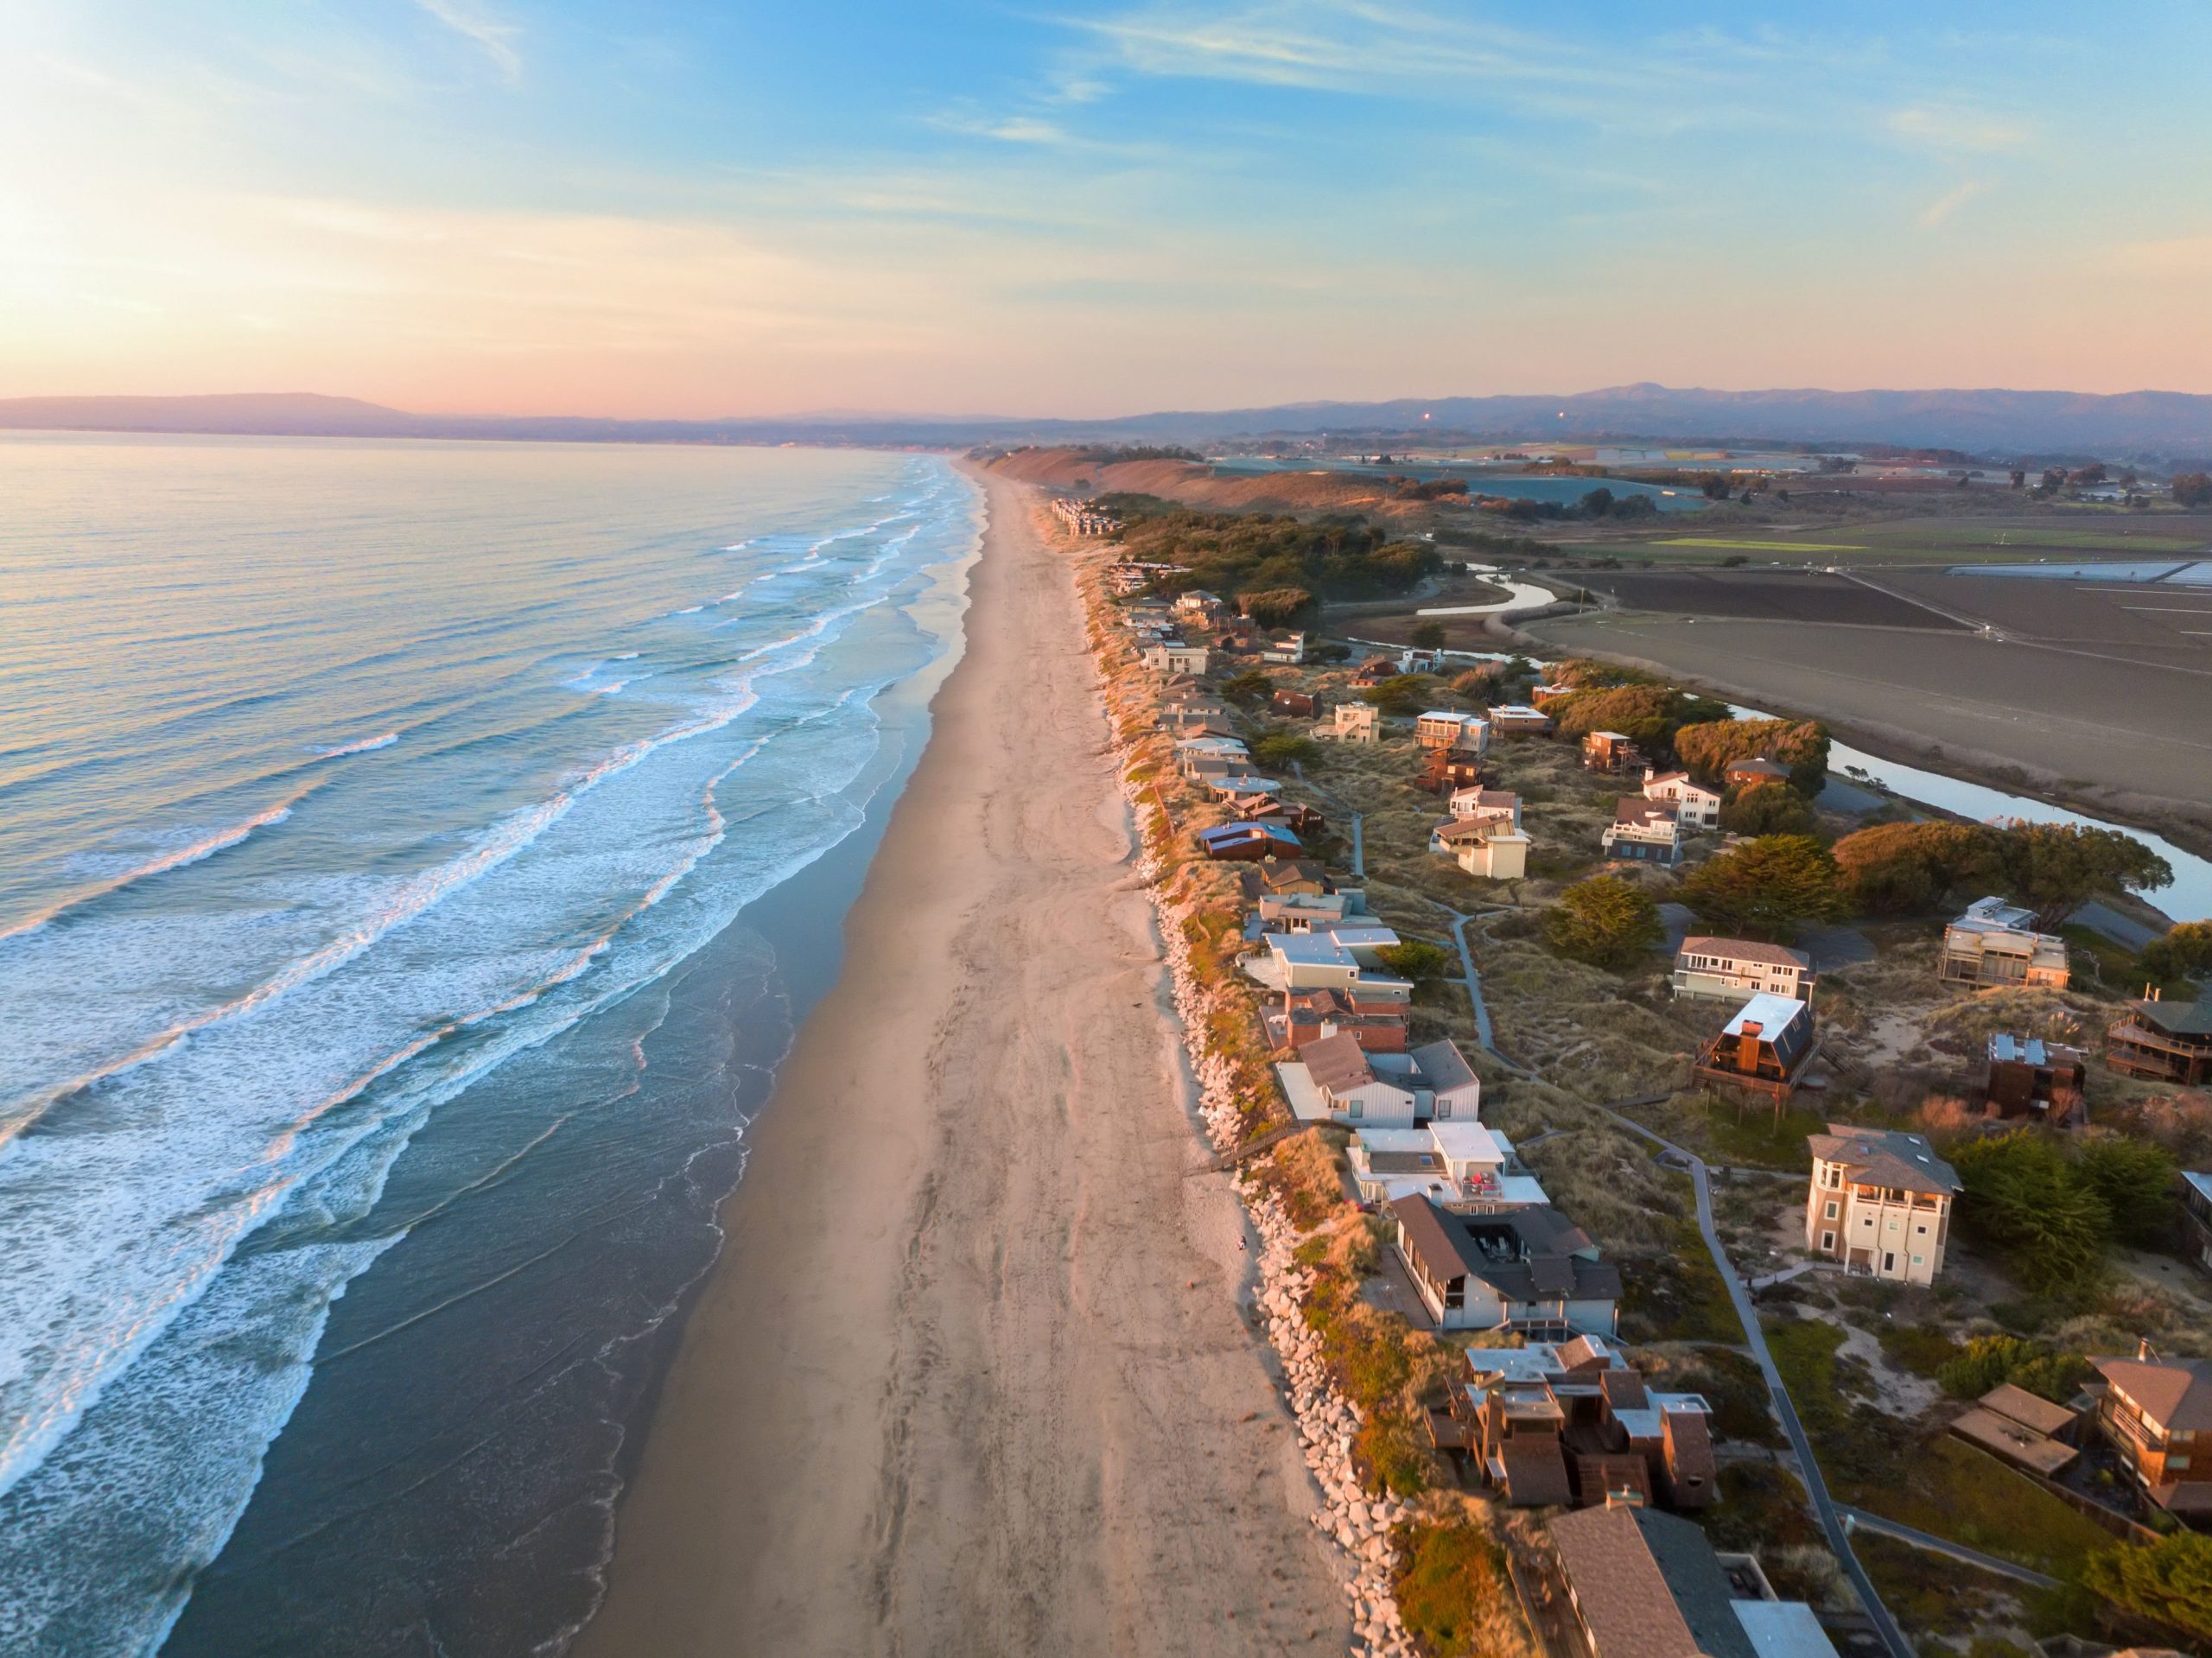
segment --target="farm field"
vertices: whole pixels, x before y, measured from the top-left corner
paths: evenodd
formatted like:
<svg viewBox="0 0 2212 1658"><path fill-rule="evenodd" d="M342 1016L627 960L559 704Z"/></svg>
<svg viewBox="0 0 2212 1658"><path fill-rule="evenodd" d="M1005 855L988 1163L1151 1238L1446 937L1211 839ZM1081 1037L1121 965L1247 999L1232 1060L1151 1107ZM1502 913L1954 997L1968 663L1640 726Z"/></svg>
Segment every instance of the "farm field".
<svg viewBox="0 0 2212 1658"><path fill-rule="evenodd" d="M1958 631L1961 623L1910 600L1840 576L1810 572L1734 569L1605 572L1577 576L1579 583L1632 610L1721 618Z"/></svg>
<svg viewBox="0 0 2212 1658"><path fill-rule="evenodd" d="M2212 825L2212 736L2202 715L2212 689L2206 670L2171 665L2140 650L2088 654L1952 632L1935 649L1925 632L1715 619L1699 622L1619 613L1558 618L1525 626L1562 655L1592 651L1650 664L1761 706L1823 719L1903 756L1946 759L1986 770L2014 768L2031 781L2126 815Z"/></svg>

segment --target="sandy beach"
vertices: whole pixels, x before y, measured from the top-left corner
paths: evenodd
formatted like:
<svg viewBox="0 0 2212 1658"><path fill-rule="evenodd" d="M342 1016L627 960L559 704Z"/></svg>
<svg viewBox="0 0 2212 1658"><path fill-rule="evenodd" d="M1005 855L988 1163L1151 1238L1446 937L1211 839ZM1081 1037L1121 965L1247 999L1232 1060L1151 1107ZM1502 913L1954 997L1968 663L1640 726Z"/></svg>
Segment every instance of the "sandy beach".
<svg viewBox="0 0 2212 1658"><path fill-rule="evenodd" d="M1255 1653L1344 1648L1346 1604L1312 1526L1313 1490L1240 1297L1249 1266L1236 1194L1205 1163L1166 1009L1164 975L1132 848L1071 570L1043 543L1019 486L988 477L989 530L973 576L966 653L933 704L933 733L847 924L842 976L807 1021L753 1137L748 1172L724 1210L728 1247L695 1312L621 1508L607 1602L574 1648L587 1658L761 1654Z"/></svg>

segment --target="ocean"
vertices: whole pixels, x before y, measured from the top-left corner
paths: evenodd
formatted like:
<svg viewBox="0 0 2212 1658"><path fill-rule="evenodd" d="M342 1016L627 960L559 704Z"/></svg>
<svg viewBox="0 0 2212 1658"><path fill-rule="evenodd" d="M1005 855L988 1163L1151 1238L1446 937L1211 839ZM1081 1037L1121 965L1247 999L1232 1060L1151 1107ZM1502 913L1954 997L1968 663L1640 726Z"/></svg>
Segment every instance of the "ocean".
<svg viewBox="0 0 2212 1658"><path fill-rule="evenodd" d="M956 657L981 498L941 457L850 451L25 435L0 438L0 1654L496 1655L557 1652L597 1603L620 1487L690 1291L718 1255L717 1206L743 1174L746 1134L804 1006L834 977L841 914L926 731L926 698Z"/></svg>

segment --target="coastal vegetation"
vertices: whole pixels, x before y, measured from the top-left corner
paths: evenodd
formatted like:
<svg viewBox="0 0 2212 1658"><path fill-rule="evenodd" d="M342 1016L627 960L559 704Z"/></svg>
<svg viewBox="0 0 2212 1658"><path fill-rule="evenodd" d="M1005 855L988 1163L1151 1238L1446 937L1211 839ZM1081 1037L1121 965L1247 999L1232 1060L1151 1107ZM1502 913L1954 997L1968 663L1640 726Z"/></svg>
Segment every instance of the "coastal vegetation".
<svg viewBox="0 0 2212 1658"><path fill-rule="evenodd" d="M1856 831L1836 842L1833 855L1850 902L1863 912L1895 915L1923 912L1977 891L2003 893L2035 912L2039 926L2056 931L2092 899L2154 890L2172 881L2172 867L2139 839L2118 831L2077 825L2017 822L1970 825L1940 822L1879 824ZM2197 934L2187 934L2162 959L2176 963L2194 955Z"/></svg>
<svg viewBox="0 0 2212 1658"><path fill-rule="evenodd" d="M1793 938L1803 924L1836 920L1847 912L1834 857L1819 840L1802 833L1760 836L1722 851L1696 867L1681 886L1680 898L1701 918L1728 934L1779 940Z"/></svg>
<svg viewBox="0 0 2212 1658"><path fill-rule="evenodd" d="M1254 593L1267 594L1270 604L1292 589L1332 600L1381 598L1404 593L1442 569L1442 560L1429 543L1399 539L1361 517L1333 513L1312 521L1269 514L1239 515L1204 511L1144 496L1115 495L1102 498L1102 507L1124 521L1123 556L1134 561L1184 567L1160 581L1161 591L1207 590L1226 598Z"/></svg>
<svg viewBox="0 0 2212 1658"><path fill-rule="evenodd" d="M1758 757L1768 758L1789 769L1792 785L1808 793L1817 792L1826 778L1830 742L1826 728L1815 722L1780 720L1734 720L1724 715L1678 734L1675 748L1683 765L1701 782L1710 785L1719 783L1729 764Z"/></svg>
<svg viewBox="0 0 2212 1658"><path fill-rule="evenodd" d="M1545 914L1546 937L1561 954L1600 968L1624 968L1643 956L1663 936L1663 928L1655 901L1643 888L1615 875L1597 875L1567 886Z"/></svg>

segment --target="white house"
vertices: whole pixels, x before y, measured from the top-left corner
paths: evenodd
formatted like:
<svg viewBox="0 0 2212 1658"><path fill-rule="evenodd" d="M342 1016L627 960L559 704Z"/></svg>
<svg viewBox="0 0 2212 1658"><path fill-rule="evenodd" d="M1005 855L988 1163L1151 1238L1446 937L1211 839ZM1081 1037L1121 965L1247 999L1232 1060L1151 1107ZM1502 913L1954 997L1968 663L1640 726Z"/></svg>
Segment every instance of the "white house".
<svg viewBox="0 0 2212 1658"><path fill-rule="evenodd" d="M1709 998L1739 1002L1750 995L1764 993L1802 1001L1808 1000L1815 976L1810 956L1784 946L1751 940L1704 937L1686 937L1676 956L1672 978L1673 994L1677 998Z"/></svg>
<svg viewBox="0 0 2212 1658"><path fill-rule="evenodd" d="M1605 852L1610 858L1674 864L1681 861L1682 848L1681 824L1671 804L1634 797L1621 797L1618 802L1616 820L1604 832L1601 840Z"/></svg>
<svg viewBox="0 0 2212 1658"><path fill-rule="evenodd" d="M1445 1210L1418 1192L1394 1200L1388 1208L1396 1224L1396 1247L1430 1315L1442 1330L1510 1330L1530 1340L1561 1340L1578 1334L1614 1335L1621 1284L1619 1271L1599 1259L1599 1249L1589 1236L1547 1204L1481 1213Z"/></svg>
<svg viewBox="0 0 2212 1658"><path fill-rule="evenodd" d="M1166 641L1147 645L1141 654L1141 663L1146 668L1159 672L1203 675L1207 671L1209 652L1206 648L1175 641Z"/></svg>
<svg viewBox="0 0 2212 1658"><path fill-rule="evenodd" d="M1417 716L1414 732L1416 742L1425 748L1450 748L1462 746L1463 733L1474 716L1452 711L1432 710Z"/></svg>
<svg viewBox="0 0 2212 1658"><path fill-rule="evenodd" d="M1475 817L1446 820L1433 828L1430 846L1431 852L1452 856L1465 872L1481 879L1515 880L1524 878L1531 838L1517 828L1518 798L1507 794L1511 808L1500 807Z"/></svg>
<svg viewBox="0 0 2212 1658"><path fill-rule="evenodd" d="M1384 1204L1418 1193L1445 1207L1462 1204L1503 1207L1548 1202L1539 1181L1523 1169L1509 1139L1477 1121L1454 1118L1410 1129L1365 1127L1356 1132L1347 1154L1362 1200Z"/></svg>
<svg viewBox="0 0 2212 1658"><path fill-rule="evenodd" d="M1463 823L1503 818L1514 830L1521 828L1521 800L1516 792L1471 786L1454 790L1448 798L1451 818Z"/></svg>
<svg viewBox="0 0 2212 1658"><path fill-rule="evenodd" d="M1943 1264L1949 1209L1962 1185L1950 1165L1936 1157L1924 1136L1897 1131L1869 1130L1831 1122L1827 1134L1808 1136L1813 1159L1806 1214L1806 1248L1845 1263L1848 1273L1923 1286L1931 1285Z"/></svg>
<svg viewBox="0 0 2212 1658"><path fill-rule="evenodd" d="M1535 708L1526 705L1494 705L1489 711L1488 719L1491 729L1499 738L1547 734L1553 728L1554 722L1550 716Z"/></svg>
<svg viewBox="0 0 2212 1658"><path fill-rule="evenodd" d="M1411 1128L1433 1121L1476 1121L1479 1117L1480 1083L1455 1045L1446 1039L1401 1053L1366 1051L1348 1031L1301 1045L1296 1063L1279 1066L1296 1115L1305 1120L1325 1117L1344 1124Z"/></svg>
<svg viewBox="0 0 2212 1658"><path fill-rule="evenodd" d="M1316 917L1299 933L1267 932L1258 940L1265 953L1245 960L1247 975L1272 989L1346 988L1357 984L1377 994L1410 995L1410 984L1380 969L1379 951L1400 942L1394 931L1366 921Z"/></svg>
<svg viewBox="0 0 2212 1658"><path fill-rule="evenodd" d="M1316 727L1314 734L1320 738L1373 743L1379 740L1378 714L1376 708L1363 702L1338 703L1332 710L1331 721Z"/></svg>
<svg viewBox="0 0 2212 1658"><path fill-rule="evenodd" d="M1262 648L1261 654L1263 661L1300 665L1305 662L1306 651L1306 635L1301 631L1270 638Z"/></svg>
<svg viewBox="0 0 2212 1658"><path fill-rule="evenodd" d="M1646 799L1674 804L1678 820L1686 829L1713 829L1719 826L1721 795L1695 783L1687 772L1676 771L1662 773L1647 767L1642 792Z"/></svg>

